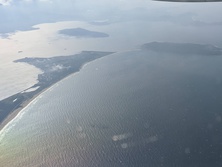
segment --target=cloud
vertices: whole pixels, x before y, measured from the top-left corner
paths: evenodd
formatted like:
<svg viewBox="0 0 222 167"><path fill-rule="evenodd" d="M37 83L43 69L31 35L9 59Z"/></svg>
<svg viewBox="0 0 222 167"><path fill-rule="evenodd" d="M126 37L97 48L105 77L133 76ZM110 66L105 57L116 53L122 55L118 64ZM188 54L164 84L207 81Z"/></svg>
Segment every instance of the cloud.
<svg viewBox="0 0 222 167"><path fill-rule="evenodd" d="M23 2L53 2L50 0L0 0L0 6L5 6L10 5L14 3Z"/></svg>
<svg viewBox="0 0 222 167"><path fill-rule="evenodd" d="M2 6L6 5L10 5L10 4L12 0L0 0L0 5L4 5Z"/></svg>
<svg viewBox="0 0 222 167"><path fill-rule="evenodd" d="M24 1L28 1L32 2L30 1L35 2L39 2L37 1L42 2L51 2L53 0L22 0Z"/></svg>

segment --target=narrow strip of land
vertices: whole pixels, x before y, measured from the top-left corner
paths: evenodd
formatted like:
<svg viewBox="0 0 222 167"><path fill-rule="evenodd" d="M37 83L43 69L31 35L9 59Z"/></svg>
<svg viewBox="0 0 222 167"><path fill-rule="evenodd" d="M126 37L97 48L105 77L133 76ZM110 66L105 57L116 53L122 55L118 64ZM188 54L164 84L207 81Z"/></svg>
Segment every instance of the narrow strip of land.
<svg viewBox="0 0 222 167"><path fill-rule="evenodd" d="M79 54L68 56L63 56L48 58L25 58L14 61L17 63L27 63L40 69L44 72L38 75L38 83L27 89L0 101L0 130L22 110L26 106L35 98L44 91L51 86L69 75L79 71L84 64L94 60L108 55L114 53L114 52L87 51L84 51Z"/></svg>

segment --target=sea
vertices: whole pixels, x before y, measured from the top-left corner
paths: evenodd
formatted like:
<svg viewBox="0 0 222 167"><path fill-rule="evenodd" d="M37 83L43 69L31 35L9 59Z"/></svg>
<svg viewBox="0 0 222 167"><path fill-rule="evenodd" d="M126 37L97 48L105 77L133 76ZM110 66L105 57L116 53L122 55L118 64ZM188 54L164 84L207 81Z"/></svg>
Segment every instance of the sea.
<svg viewBox="0 0 222 167"><path fill-rule="evenodd" d="M221 167L222 163L222 65L222 56L180 55L166 53L160 53L142 50L135 50L113 54L96 60L86 65L79 71L55 84L37 97L17 115L15 119L8 123L0 133L0 167L6 167L163 167Z"/></svg>

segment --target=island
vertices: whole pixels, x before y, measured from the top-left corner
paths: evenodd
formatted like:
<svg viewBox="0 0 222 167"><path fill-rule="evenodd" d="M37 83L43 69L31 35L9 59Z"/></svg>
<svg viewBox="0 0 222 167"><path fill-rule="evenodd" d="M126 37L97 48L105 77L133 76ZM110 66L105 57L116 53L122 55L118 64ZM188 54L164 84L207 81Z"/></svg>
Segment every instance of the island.
<svg viewBox="0 0 222 167"><path fill-rule="evenodd" d="M206 55L211 56L222 55L222 48L217 47L213 45L203 44L184 43L180 43L162 42L151 42L149 43L143 44L141 48L144 50L148 50L161 53L167 53L165 54L171 53L181 55Z"/></svg>
<svg viewBox="0 0 222 167"><path fill-rule="evenodd" d="M35 97L43 91L62 79L73 73L78 72L85 63L89 62L94 60L108 55L114 53L114 52L89 51L83 51L80 53L75 55L65 56L61 56L49 58L28 58L28 57L14 61L16 63L27 63L34 66L42 71L42 73L38 75L38 83L27 89L0 101L0 131L6 123L14 117L17 113ZM11 118L6 118L10 115L12 115ZM18 111L15 114L14 111Z"/></svg>
<svg viewBox="0 0 222 167"><path fill-rule="evenodd" d="M59 35L60 34L68 36L73 36L79 38L100 38L109 37L109 35L105 33L93 31L88 30L81 28L73 28L71 29L64 29L59 31Z"/></svg>

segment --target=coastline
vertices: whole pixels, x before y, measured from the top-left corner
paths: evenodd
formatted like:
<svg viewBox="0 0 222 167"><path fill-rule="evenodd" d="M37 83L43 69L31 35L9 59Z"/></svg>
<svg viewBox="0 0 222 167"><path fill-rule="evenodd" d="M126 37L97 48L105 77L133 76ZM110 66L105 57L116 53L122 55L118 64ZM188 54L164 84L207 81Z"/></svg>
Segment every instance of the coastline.
<svg viewBox="0 0 222 167"><path fill-rule="evenodd" d="M67 73L63 73L63 75L59 77L58 77L49 83L45 84L45 78L38 79L39 83L35 85L34 85L30 88L38 86L40 87L35 91L26 93L23 94L27 94L31 96L29 97L23 101L16 107L10 110L10 111L4 119L0 123L0 136L3 132L5 128L6 129L8 124L9 126L10 124L10 122L14 121L19 115L24 108L25 108L30 104L44 92L48 90L54 86L54 85L63 80L77 73L82 69L88 64L94 61L110 54L115 53L113 52L108 52L90 51L84 51L78 55L73 55L78 57L82 57L86 56L81 54L86 54L88 53L89 55L93 53L96 54L96 53L99 54L93 57L92 59L92 56L89 60L87 59L75 68L75 70L68 71ZM19 93L11 96L9 98L16 96L23 96L22 92ZM69 59L70 57L63 56L66 61L70 61ZM57 75L53 74L50 74L52 78ZM52 57L53 61L51 62L55 63L55 61ZM48 74L47 73L46 78L50 75ZM42 80L44 80L43 84L41 84ZM46 72L45 72L41 75L45 75ZM34 64L32 64L28 62L28 63L32 65ZM34 65L35 66L41 69L41 68ZM59 57L60 59L62 58L60 57ZM26 57L25 60L27 59ZM7 99L2 99L5 100Z"/></svg>
<svg viewBox="0 0 222 167"><path fill-rule="evenodd" d="M41 94L47 90L47 89L52 88L50 87L54 85L52 85L49 87L44 89L36 94L31 98L23 102L20 107L11 112L0 124L0 132L12 121L17 117L21 110L22 110L26 107L33 101Z"/></svg>

